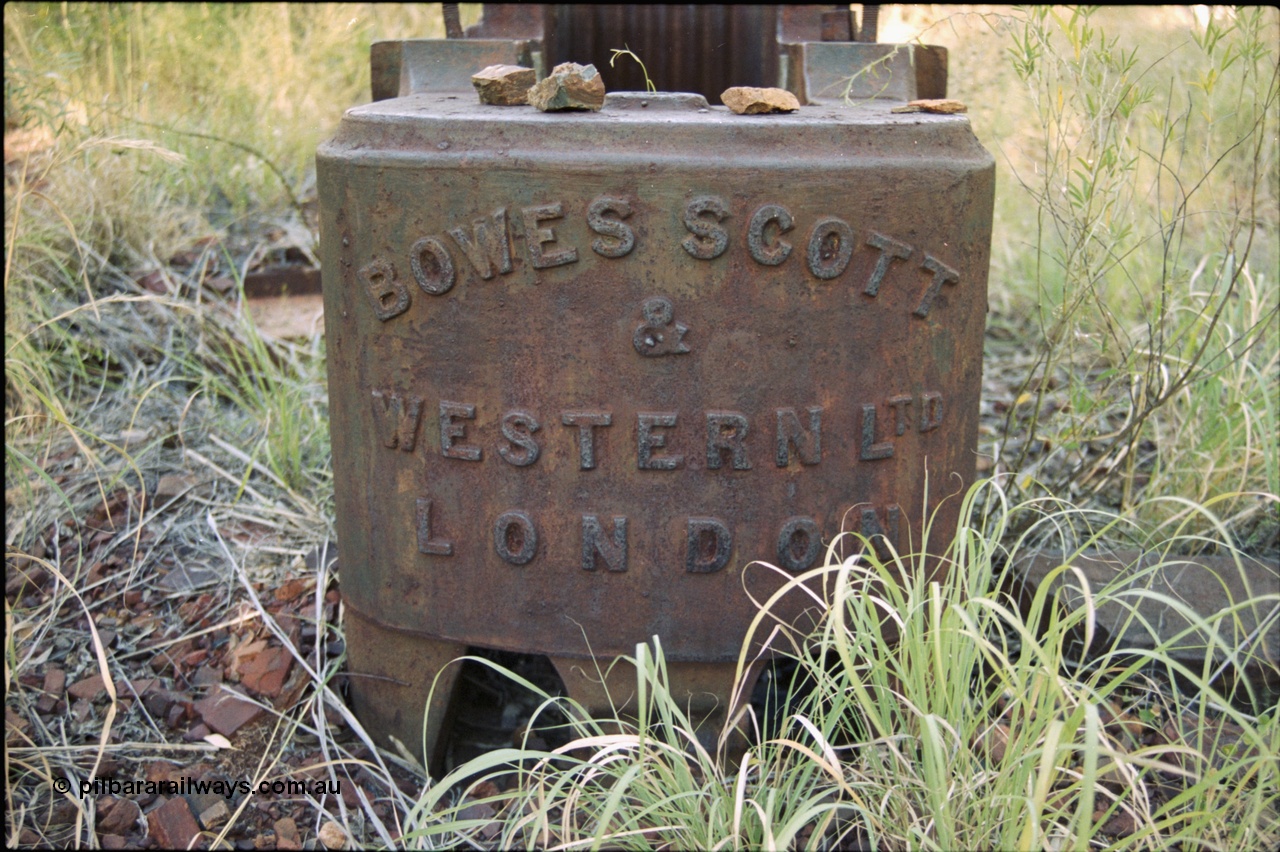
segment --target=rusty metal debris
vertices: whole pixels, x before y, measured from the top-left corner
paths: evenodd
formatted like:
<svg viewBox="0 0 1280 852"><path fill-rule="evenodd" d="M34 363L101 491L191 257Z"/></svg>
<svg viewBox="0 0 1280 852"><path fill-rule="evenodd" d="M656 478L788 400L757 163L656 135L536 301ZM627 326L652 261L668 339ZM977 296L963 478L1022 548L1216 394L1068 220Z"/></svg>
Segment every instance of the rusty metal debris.
<svg viewBox="0 0 1280 852"><path fill-rule="evenodd" d="M724 708L742 640L756 609L788 577L818 564L828 544L845 530L903 550L939 545L955 529L961 491L973 482L994 166L962 116L899 116L881 99L851 110L819 101L785 117L736 115L693 94L610 93L598 114L495 110L449 93L406 87L395 97L352 109L317 155L336 498L353 692L366 726L419 743L423 710L438 672L426 742L437 743L456 670L444 664L473 646L548 655L574 697L603 710L589 654L614 657L659 634L679 690ZM801 625L806 601L797 596L776 610ZM765 559L781 571L746 566Z"/></svg>

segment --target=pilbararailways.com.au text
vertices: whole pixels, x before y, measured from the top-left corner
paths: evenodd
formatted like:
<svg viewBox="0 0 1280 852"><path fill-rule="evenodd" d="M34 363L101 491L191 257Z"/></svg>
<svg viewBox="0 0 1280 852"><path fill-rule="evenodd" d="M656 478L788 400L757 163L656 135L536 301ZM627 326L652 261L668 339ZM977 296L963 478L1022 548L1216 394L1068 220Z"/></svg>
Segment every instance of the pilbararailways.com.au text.
<svg viewBox="0 0 1280 852"><path fill-rule="evenodd" d="M78 781L79 795L83 797L90 795L102 796L131 797L146 795L166 796L204 794L217 794L231 800L238 795L242 796L250 793L301 796L310 795L341 794L341 782L336 779L307 780L291 779L263 780L256 787L247 781L203 780L184 778L151 781L143 780L96 779ZM72 785L69 779L59 778L54 782L60 793L70 793Z"/></svg>

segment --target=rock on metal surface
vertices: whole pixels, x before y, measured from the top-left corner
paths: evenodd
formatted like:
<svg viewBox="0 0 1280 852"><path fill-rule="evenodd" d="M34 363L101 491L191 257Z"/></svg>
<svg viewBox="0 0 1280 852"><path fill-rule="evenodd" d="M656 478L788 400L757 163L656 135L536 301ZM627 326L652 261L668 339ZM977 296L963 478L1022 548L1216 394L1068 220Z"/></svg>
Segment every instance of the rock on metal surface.
<svg viewBox="0 0 1280 852"><path fill-rule="evenodd" d="M528 104L528 91L536 82L536 72L532 68L510 65L496 65L487 67L471 76L472 84L476 88L481 104L509 106Z"/></svg>
<svg viewBox="0 0 1280 852"><path fill-rule="evenodd" d="M575 693L590 694L588 648L603 657L625 654L658 633L681 690L724 698L754 606L781 584L777 573L746 563L762 558L793 574L817 564L825 545L843 529L888 538L903 550L920 548L927 501L935 549L956 527L960 491L973 481L995 167L962 116L894 115L886 103L851 109L810 105L789 116L738 116L690 95L610 95L600 113L559 114L495 109L441 94L423 93L354 108L317 155L336 499L354 695L366 726L416 746L431 680L444 663L474 646L548 654ZM436 686L435 711L446 705L454 666ZM780 614L799 620L805 603L798 596ZM442 714L433 711L427 748L437 741Z"/></svg>
<svg viewBox="0 0 1280 852"><path fill-rule="evenodd" d="M799 109L800 105L794 94L783 89L750 87L732 87L721 93L721 101L735 114L760 114L786 112L793 112Z"/></svg>
<svg viewBox="0 0 1280 852"><path fill-rule="evenodd" d="M544 112L585 110L597 112L603 105L605 94L605 86L599 73L593 65L584 66L570 61L556 66L548 77L540 81L528 90L527 99L531 105Z"/></svg>

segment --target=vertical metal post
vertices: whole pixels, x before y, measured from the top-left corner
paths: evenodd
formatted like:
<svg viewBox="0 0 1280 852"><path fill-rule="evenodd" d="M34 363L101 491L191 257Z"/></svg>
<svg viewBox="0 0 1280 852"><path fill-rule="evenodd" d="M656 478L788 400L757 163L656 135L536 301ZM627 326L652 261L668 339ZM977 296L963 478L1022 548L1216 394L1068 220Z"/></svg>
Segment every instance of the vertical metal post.
<svg viewBox="0 0 1280 852"><path fill-rule="evenodd" d="M878 38L878 27L879 5L863 4L862 22L858 37L858 41L863 42L876 42Z"/></svg>
<svg viewBox="0 0 1280 852"><path fill-rule="evenodd" d="M446 35L447 39L459 39L464 37L463 31L460 22L459 4L455 3L443 3L442 5L444 22Z"/></svg>

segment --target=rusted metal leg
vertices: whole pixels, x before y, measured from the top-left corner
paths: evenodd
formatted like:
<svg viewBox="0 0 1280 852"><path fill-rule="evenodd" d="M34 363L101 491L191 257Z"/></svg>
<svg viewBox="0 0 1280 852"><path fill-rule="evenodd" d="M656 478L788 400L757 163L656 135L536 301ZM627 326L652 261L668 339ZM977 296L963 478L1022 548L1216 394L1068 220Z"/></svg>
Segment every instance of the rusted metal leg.
<svg viewBox="0 0 1280 852"><path fill-rule="evenodd" d="M687 712L703 746L714 753L717 739L728 720L727 714L734 697L735 663L668 662L666 666L670 694L680 707ZM630 716L635 714L637 693L635 667L619 662L603 677L592 660L551 656L551 660L564 682L568 694L594 716L607 716L615 713ZM730 758L735 760L745 748L747 727L740 718L727 745ZM759 661L748 667L738 693L746 702L764 665Z"/></svg>
<svg viewBox="0 0 1280 852"><path fill-rule="evenodd" d="M451 661L466 654L468 645L423 637L388 629L347 608L345 614L350 684L356 712L378 745L392 749L391 735L400 740L411 753L419 755L425 744L425 764L435 777L443 774L443 738L455 685L462 664L449 665ZM427 722L424 739L423 720L424 708Z"/></svg>

